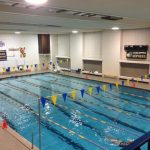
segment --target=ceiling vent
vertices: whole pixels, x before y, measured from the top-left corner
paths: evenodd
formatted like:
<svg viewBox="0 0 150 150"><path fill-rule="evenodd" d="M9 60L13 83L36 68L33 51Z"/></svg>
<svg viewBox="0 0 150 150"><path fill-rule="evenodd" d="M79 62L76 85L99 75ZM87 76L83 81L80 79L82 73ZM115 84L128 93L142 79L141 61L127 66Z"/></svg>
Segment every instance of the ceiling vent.
<svg viewBox="0 0 150 150"><path fill-rule="evenodd" d="M114 21L120 20L124 19L122 17L110 16L102 16L101 19Z"/></svg>
<svg viewBox="0 0 150 150"><path fill-rule="evenodd" d="M87 17L91 19L102 19L112 21L116 21L124 19L121 17L114 16L110 16L106 14L102 14L90 12L83 11L77 10L66 9L64 8L50 7L49 5L47 6L42 6L42 7L40 6L36 7L38 6L29 5L24 2L20 2L19 0L0 0L0 6L1 4L4 5L8 5L14 7L20 8L33 9L38 9L38 10L42 9L42 12L44 8L45 12L47 11L53 14L65 15L69 15L75 18L75 17L86 18L87 20Z"/></svg>

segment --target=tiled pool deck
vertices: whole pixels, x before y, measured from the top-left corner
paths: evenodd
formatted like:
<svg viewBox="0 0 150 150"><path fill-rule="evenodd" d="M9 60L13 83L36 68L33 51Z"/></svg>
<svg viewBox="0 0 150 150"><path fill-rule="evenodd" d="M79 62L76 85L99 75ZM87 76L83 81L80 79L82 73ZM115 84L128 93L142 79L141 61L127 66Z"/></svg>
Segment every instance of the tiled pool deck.
<svg viewBox="0 0 150 150"><path fill-rule="evenodd" d="M9 127L6 129L2 129L1 125L3 124L1 122L0 129L0 150L38 150L39 149L34 146L33 145L33 149L32 148L32 144L21 136L16 132Z"/></svg>

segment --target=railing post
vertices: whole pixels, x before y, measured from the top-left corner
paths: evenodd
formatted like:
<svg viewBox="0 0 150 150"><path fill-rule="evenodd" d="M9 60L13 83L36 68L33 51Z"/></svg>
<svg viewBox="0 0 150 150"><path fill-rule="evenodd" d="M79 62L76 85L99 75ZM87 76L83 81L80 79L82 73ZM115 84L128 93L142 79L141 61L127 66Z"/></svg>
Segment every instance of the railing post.
<svg viewBox="0 0 150 150"><path fill-rule="evenodd" d="M40 103L40 99L38 99L38 111L39 115L38 119L39 133L39 150L41 150L41 124L40 126L41 120L41 114Z"/></svg>
<svg viewBox="0 0 150 150"><path fill-rule="evenodd" d="M150 150L150 139L148 142L148 150Z"/></svg>
<svg viewBox="0 0 150 150"><path fill-rule="evenodd" d="M32 145L31 149L35 148L34 147L34 143L33 145L34 141L33 132L32 133Z"/></svg>

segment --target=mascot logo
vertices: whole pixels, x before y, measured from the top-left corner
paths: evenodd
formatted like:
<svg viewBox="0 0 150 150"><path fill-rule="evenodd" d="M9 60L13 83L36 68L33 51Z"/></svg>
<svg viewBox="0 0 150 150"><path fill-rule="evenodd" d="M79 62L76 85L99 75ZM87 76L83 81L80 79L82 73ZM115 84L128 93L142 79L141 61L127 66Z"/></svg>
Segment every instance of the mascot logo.
<svg viewBox="0 0 150 150"><path fill-rule="evenodd" d="M20 56L21 58L25 58L26 57L25 46L24 48L20 48L19 50L20 52Z"/></svg>

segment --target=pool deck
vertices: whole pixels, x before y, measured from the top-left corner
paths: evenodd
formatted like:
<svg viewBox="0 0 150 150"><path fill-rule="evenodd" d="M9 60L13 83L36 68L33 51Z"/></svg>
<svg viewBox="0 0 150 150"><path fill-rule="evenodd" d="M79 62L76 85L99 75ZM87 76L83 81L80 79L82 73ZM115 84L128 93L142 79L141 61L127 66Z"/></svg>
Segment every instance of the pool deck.
<svg viewBox="0 0 150 150"><path fill-rule="evenodd" d="M1 73L0 78L1 79L6 79L12 77L19 77L28 75L32 75L46 73L54 73L60 75L58 74L63 75L65 75L73 77L81 78L86 79L98 81L102 81L102 82L115 84L116 82L120 83L118 84L121 85L122 80L116 77L112 78L114 77L105 77L94 75L80 74L78 73L65 71L61 73L56 73L52 71L48 70L45 70L43 71L26 72L22 72L7 74L2 75ZM148 90L150 90L150 78L148 83L142 82L138 82L138 84L136 84L136 88ZM125 85L125 86L133 88L132 84L128 85Z"/></svg>
<svg viewBox="0 0 150 150"><path fill-rule="evenodd" d="M34 146L33 149L31 148L32 146L32 144L24 138L21 136L19 134L9 127L6 129L2 129L2 123L0 123L0 150L40 150L38 148Z"/></svg>

